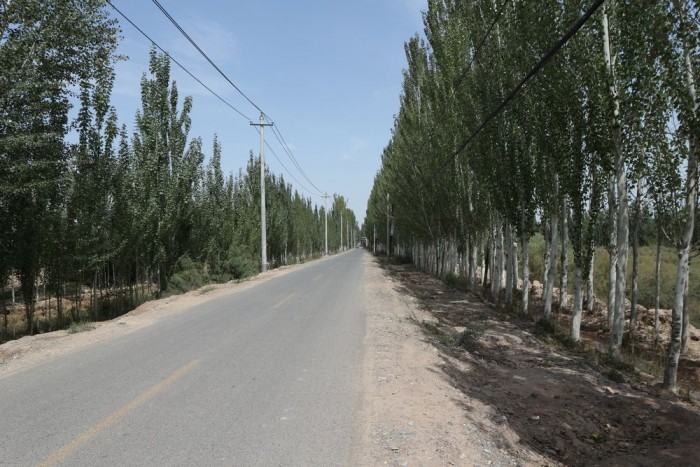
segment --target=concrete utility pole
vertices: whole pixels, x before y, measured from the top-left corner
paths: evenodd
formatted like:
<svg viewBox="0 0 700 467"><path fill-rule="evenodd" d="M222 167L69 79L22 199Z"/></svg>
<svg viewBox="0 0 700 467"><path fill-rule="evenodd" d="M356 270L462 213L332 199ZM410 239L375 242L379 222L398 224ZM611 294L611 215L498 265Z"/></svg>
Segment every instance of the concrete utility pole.
<svg viewBox="0 0 700 467"><path fill-rule="evenodd" d="M322 197L324 198L324 202L325 224L325 254L327 257L328 253L328 231L327 218L328 216L326 203L326 199L330 197L326 192Z"/></svg>
<svg viewBox="0 0 700 467"><path fill-rule="evenodd" d="M273 123L264 123L264 115L261 111L259 123L250 122L250 125L255 126L259 126L260 136L260 160L261 170L260 174L261 196L261 271L264 272L267 270L267 259L266 236L266 224L265 179L264 145L264 126L273 126Z"/></svg>

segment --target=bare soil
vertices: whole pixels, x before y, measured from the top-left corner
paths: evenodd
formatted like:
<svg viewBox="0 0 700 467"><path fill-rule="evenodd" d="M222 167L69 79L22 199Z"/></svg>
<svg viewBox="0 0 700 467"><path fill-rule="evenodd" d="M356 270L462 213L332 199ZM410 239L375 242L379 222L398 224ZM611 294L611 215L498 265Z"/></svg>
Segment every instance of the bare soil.
<svg viewBox="0 0 700 467"><path fill-rule="evenodd" d="M700 465L700 414L693 395L697 389L688 375L697 369L697 343L693 339L681 370L685 368L683 397L659 390L658 378L628 366L611 365L597 352L595 342L568 348L528 319L502 312L477 297L447 288L441 281L417 271L412 266L391 266L387 274L397 296L402 297L423 329L422 335L406 335L396 344L401 348L410 339L418 339L423 345L435 347L434 360L427 368L441 378L444 385L457 390L435 407L436 413L452 414L452 435L458 438L472 426L480 428L471 433L468 441L454 445L449 461L457 465L492 464L547 465ZM585 326L596 339L605 339L605 332L595 327L605 312L599 311L586 316ZM649 323L646 317L639 326L636 340L647 342ZM437 465L421 459L417 464ZM486 442L498 449L485 450ZM425 402L432 411L434 402ZM568 321L562 316L559 325ZM691 327L691 337L697 334Z"/></svg>
<svg viewBox="0 0 700 467"><path fill-rule="evenodd" d="M419 322L437 322L436 317L424 309L406 284L408 279L421 283L430 278L419 275L406 277L386 274L370 255L366 255L365 309L367 322L366 330L364 377L365 397L362 417L365 421L365 444L359 461L361 465L429 466L452 465L554 465L549 460L521 441L518 433L500 419L500 412L489 400L470 394L453 375L455 369L464 367L437 340L423 334ZM484 381L482 376L474 378L466 372L464 379L481 385Z"/></svg>

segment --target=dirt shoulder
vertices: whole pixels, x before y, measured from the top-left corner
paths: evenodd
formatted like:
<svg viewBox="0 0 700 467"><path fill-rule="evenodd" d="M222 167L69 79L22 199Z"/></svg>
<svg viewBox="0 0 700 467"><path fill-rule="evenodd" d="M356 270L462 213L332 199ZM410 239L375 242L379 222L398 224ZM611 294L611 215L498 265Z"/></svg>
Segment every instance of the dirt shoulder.
<svg viewBox="0 0 700 467"><path fill-rule="evenodd" d="M398 279L385 273L370 255L365 255L366 276L364 304L367 325L364 373L365 398L363 412L366 428L365 438L367 442L360 461L361 465L429 465L550 465L554 464L521 441L518 432L504 422L499 411L490 401L471 395L457 384L451 373L457 368L468 371L459 361L441 350L432 340L426 337L418 323L435 321L434 317L420 307L416 298L406 291ZM473 381L480 385L486 382L480 377Z"/></svg>
<svg viewBox="0 0 700 467"><path fill-rule="evenodd" d="M531 321L500 312L471 295L449 289L443 283L408 266L392 266L390 272L381 271L376 265L370 265L368 338L374 341L368 364L379 395L367 404L375 409L371 461L396 465L649 465L700 465L700 412L695 404L659 390L648 375L620 372L591 360L579 351L570 351L543 338Z"/></svg>

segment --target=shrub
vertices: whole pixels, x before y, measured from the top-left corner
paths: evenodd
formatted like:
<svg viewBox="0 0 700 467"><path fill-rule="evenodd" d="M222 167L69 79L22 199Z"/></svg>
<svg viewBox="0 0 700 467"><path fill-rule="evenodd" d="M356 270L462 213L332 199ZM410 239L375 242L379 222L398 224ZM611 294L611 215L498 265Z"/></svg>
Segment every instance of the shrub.
<svg viewBox="0 0 700 467"><path fill-rule="evenodd" d="M94 330L95 328L94 324L89 322L72 322L67 330L69 334L73 334L87 331Z"/></svg>

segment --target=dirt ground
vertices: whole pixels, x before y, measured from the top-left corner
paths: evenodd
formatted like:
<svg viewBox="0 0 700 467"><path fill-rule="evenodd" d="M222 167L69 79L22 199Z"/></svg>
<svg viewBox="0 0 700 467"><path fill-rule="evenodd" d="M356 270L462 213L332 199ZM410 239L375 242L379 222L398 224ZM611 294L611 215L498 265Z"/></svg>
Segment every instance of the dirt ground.
<svg viewBox="0 0 700 467"><path fill-rule="evenodd" d="M566 350L538 334L533 322L502 313L477 298L446 288L442 282L406 266L394 266L384 271L370 254L364 257L366 269L363 303L366 314L366 325L363 404L358 415L365 442L357 449L358 465L432 466L446 465L469 466L506 465L535 466L580 465L700 465L700 413L693 403L658 390L652 375L633 376L599 364L579 352ZM225 284L148 303L112 321L96 324L93 330L72 335L61 331L23 338L0 345L0 378L65 353L80 350L113 336L145 326L173 313L180 313L221 294L244 290L265 278L288 273L303 265L274 270L240 284Z"/></svg>
<svg viewBox="0 0 700 467"><path fill-rule="evenodd" d="M537 327L532 319L526 320L499 311L474 296L448 289L443 283L408 266L391 266L388 274L397 296L403 297L415 320L421 323L423 334L414 335L409 330L399 348L416 339L424 345L434 347L434 361L427 367L442 379L446 395L442 405L435 400L425 401L432 410L433 404L437 413L452 414L452 434L457 440L475 426L475 436L448 449L452 454L439 458L458 465L514 465L700 465L700 413L692 395L697 389L691 385L693 378L685 378L685 396L680 397L660 390L655 376L623 367L611 366L585 346L575 351L568 350ZM586 324L595 336L593 323L600 320L599 314L587 316ZM685 358L684 368L697 368L694 360ZM423 458L416 464L437 465L432 460ZM385 453L396 464L398 457ZM496 448L484 448L485 443ZM691 356L697 353L693 346Z"/></svg>

